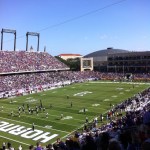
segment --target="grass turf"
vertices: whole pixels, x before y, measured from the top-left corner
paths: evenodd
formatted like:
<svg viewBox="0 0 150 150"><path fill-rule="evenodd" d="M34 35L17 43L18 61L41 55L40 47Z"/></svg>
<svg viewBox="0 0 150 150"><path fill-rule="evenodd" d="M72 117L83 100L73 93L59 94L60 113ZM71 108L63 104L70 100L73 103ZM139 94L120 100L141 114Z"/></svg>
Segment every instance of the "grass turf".
<svg viewBox="0 0 150 150"><path fill-rule="evenodd" d="M35 125L35 129L40 130L44 132L50 132L49 136L56 134L59 135L47 142L41 145L46 145L46 144L55 142L57 138L65 139L69 135L79 128L82 128L85 122L86 116L90 120L99 115L106 112L110 109L110 103L113 105L120 103L128 98L133 96L137 93L149 87L150 84L146 84L136 83L133 87L133 83L127 83L121 82L123 83L105 82L98 81L96 82L90 82L73 84L65 87L51 90L18 97L5 99L0 99L0 107L4 106L3 107L3 111L1 108L0 115L0 121L4 121L16 125L24 126L26 128L32 128L32 123L36 124ZM3 141L8 142L9 140L16 149L20 145L22 145L23 149L28 149L28 146L31 144L35 145L38 140L36 141L32 139L28 139L20 136L21 135L14 135L7 132L0 131L0 144L1 146ZM45 108L45 112L39 110L38 117L35 111L31 114L28 113L27 104L29 104L30 108L36 109L34 108L40 105L40 100ZM20 118L18 112L18 107L24 104L25 106L25 113L21 112ZM11 115L12 110L14 115L12 117ZM48 113L48 118L46 118L46 113ZM61 114L63 114L63 118L61 120ZM85 113L83 112L85 108Z"/></svg>

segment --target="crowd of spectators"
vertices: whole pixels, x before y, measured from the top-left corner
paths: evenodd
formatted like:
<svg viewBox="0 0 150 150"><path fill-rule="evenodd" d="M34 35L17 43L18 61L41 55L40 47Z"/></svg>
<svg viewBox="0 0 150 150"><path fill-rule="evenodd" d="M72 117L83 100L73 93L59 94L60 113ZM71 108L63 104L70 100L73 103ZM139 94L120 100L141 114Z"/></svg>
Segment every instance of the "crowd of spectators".
<svg viewBox="0 0 150 150"><path fill-rule="evenodd" d="M54 57L53 57L49 54L45 52L37 52L19 51L0 51L0 73L15 72L21 72L34 71L45 70L60 69L64 69L68 68L65 64L59 61Z"/></svg>
<svg viewBox="0 0 150 150"><path fill-rule="evenodd" d="M19 95L23 95L23 93L29 94L36 91L36 92L39 91L44 90L52 88L50 87L62 86L66 84L70 84L76 82L82 82L90 80L104 80L121 81L128 80L133 81L131 80L138 81L150 81L150 74L134 74L134 78L131 74L129 78L127 77L125 78L124 76L126 75L119 73L105 73L90 71L81 72L79 71L54 71L52 72L44 72L30 73L14 74L0 75L0 98Z"/></svg>
<svg viewBox="0 0 150 150"><path fill-rule="evenodd" d="M0 78L0 96L1 98L11 96L11 95L13 96L17 94L30 93L33 91L41 90L45 90L50 88L53 87L61 85L62 86L66 84L70 84L76 82L82 82L86 80L93 80L98 79L100 73L92 71L84 72L77 71L79 72L65 71L57 71L59 72L55 72L35 73L22 74L8 75L1 75Z"/></svg>
<svg viewBox="0 0 150 150"><path fill-rule="evenodd" d="M107 72L109 73L104 72L106 73L101 73L100 76L101 79L106 80L110 80L115 81L113 80L120 81L150 81L150 73L138 73L134 74L128 73L121 73Z"/></svg>
<svg viewBox="0 0 150 150"><path fill-rule="evenodd" d="M74 134L69 136L64 140L61 140L59 137L57 140L54 144L49 144L44 146L44 145L38 142L36 146L32 146L34 145L29 146L29 150L149 150L150 148L150 87L142 92L137 94L134 96L115 106L111 106L110 110L105 114L100 114L100 116L96 121L99 122L104 123L100 126L99 126L95 123L95 118L93 121L89 126L84 126L82 131L77 130ZM23 149L21 148L23 147L19 146L19 150ZM14 150L14 148L10 149L8 150ZM4 145L6 149L6 144L4 144ZM101 117L104 116L103 120Z"/></svg>
<svg viewBox="0 0 150 150"><path fill-rule="evenodd" d="M58 139L54 144L50 144L44 147L39 142L36 148L32 145L28 148L31 150L139 150L141 149L146 150L150 150L150 104L150 88L140 93L116 106L111 106L111 109L105 114L100 114L99 119L94 119L92 123L85 123L84 127L82 132L76 131L74 135L69 137L64 141ZM123 79L133 81L142 81L140 80L150 81L150 74L136 74L128 76L127 75L125 79L125 74L121 73L103 73L91 71L79 72L81 71L76 72L68 71L38 72L41 71L46 71L54 69L62 70L68 67L47 53L43 52L28 52L22 51L16 52L4 51L0 51L0 69L0 73L19 72L31 72L38 71L37 73L33 73L11 74L0 75L0 98L19 95L25 93L29 93L29 94L33 91L39 91L51 88L57 86L65 86L65 84L70 84L76 82L82 82L92 80L102 79L107 80L119 81ZM108 122L100 126L97 125L97 121L103 123L104 120ZM7 147L5 143L3 143L3 150ZM8 149L12 150L14 149L11 145ZM21 145L18 149L22 149Z"/></svg>

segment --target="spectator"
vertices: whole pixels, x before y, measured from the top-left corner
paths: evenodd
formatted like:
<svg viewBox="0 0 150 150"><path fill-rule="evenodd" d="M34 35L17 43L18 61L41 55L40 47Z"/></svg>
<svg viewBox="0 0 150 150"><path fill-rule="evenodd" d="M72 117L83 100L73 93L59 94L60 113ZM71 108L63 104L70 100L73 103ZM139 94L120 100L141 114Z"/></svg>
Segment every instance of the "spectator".
<svg viewBox="0 0 150 150"><path fill-rule="evenodd" d="M120 143L118 143L120 142L115 139L112 139L109 141L108 150L123 150L121 147Z"/></svg>
<svg viewBox="0 0 150 150"><path fill-rule="evenodd" d="M42 147L40 142L36 142L38 143L36 145L38 146L34 149L37 150L42 150Z"/></svg>

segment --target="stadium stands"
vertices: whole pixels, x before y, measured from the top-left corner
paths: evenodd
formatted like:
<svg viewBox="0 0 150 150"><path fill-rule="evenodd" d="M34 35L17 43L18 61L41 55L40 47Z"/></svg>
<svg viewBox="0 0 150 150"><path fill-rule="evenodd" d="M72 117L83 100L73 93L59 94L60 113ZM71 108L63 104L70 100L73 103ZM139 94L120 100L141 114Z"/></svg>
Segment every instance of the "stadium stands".
<svg viewBox="0 0 150 150"><path fill-rule="evenodd" d="M0 90L0 98L1 98L26 94L28 94L49 89L52 87L61 86L75 82L82 82L85 80L94 80L99 77L98 73L94 72L76 72L66 71L63 71L59 72L55 72L35 73L21 74L5 75L1 75L0 78L0 85L1 83Z"/></svg>
<svg viewBox="0 0 150 150"><path fill-rule="evenodd" d="M32 73L14 74L0 75L0 85L1 83L0 90L0 98L4 98L14 96L24 95L41 91L50 89L50 88L58 86L62 86L76 82L83 82L89 80L96 80L98 79L116 81L122 81L120 80L124 79L124 74L107 73L103 73L91 71L82 72L78 71L79 72L65 71L56 71L52 72L42 72ZM150 81L150 75L148 74L134 74L134 81Z"/></svg>
<svg viewBox="0 0 150 150"><path fill-rule="evenodd" d="M47 53L45 52L36 52L18 51L0 51L0 59L1 57L0 64L0 73L6 73L23 72L28 72L43 71L58 70L64 70L69 69L66 65L62 63Z"/></svg>
<svg viewBox="0 0 150 150"><path fill-rule="evenodd" d="M121 73L113 73L87 72L79 72L63 71L69 69L66 65L59 61L55 58L45 52L37 52L15 51L0 51L0 85L1 83L0 90L0 98L12 96L21 95L34 92L38 90L42 90L50 88L53 86L62 85L67 83L76 82L80 82L83 80L99 79L110 80L121 80L124 78L125 74ZM146 81L150 81L150 74L134 74L134 77L131 77L136 81L142 80Z"/></svg>
<svg viewBox="0 0 150 150"><path fill-rule="evenodd" d="M76 131L74 136L68 136L65 142L60 139L58 139L54 145L50 144L46 146L38 147L39 150L80 150L114 150L112 149L121 150L127 150L142 149L146 150L146 147L150 145L150 108L149 110L150 102L150 88L144 91L125 101L109 110L106 116L105 121L107 119L108 123L100 127L96 126L96 120L93 120L92 125L84 127L83 132ZM82 72L62 71L60 70L66 70L69 68L47 53L39 52L26 52L22 51L18 52L14 51L13 52L7 51L0 51L0 58L2 58L0 61L0 97L3 98L11 96L21 95L28 94L35 92L46 90L52 87L58 86L62 86L76 82L83 82L89 80L105 79L106 80L119 80L124 78L124 74L110 73L103 73L91 71ZM150 74L134 74L134 80L150 80ZM34 146L30 146L29 149L31 150L35 150ZM12 145L9 143L9 149L13 149ZM125 111L125 116L123 116L122 111ZM7 146L5 142L4 143L5 150ZM99 117L97 121L101 121Z"/></svg>

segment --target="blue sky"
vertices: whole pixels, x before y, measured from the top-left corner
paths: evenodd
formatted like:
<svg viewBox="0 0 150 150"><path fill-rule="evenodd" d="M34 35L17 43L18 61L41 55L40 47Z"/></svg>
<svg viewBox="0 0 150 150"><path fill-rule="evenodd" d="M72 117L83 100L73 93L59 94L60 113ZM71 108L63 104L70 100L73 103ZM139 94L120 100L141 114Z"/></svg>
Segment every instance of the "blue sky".
<svg viewBox="0 0 150 150"><path fill-rule="evenodd" d="M0 0L0 31L2 28L7 29L13 29L17 31L17 37L16 50L25 50L26 46L26 32L36 32L40 33L40 51L43 51L45 45L48 53L54 56L58 55L62 53L78 53L82 55L85 55L92 52L110 47L134 51L139 51L150 50L150 10L149 12L150 5L150 0L83 0ZM13 34L4 33L4 39L3 48L5 50L13 50ZM37 37L29 36L29 47L32 45L35 50L37 46Z"/></svg>

